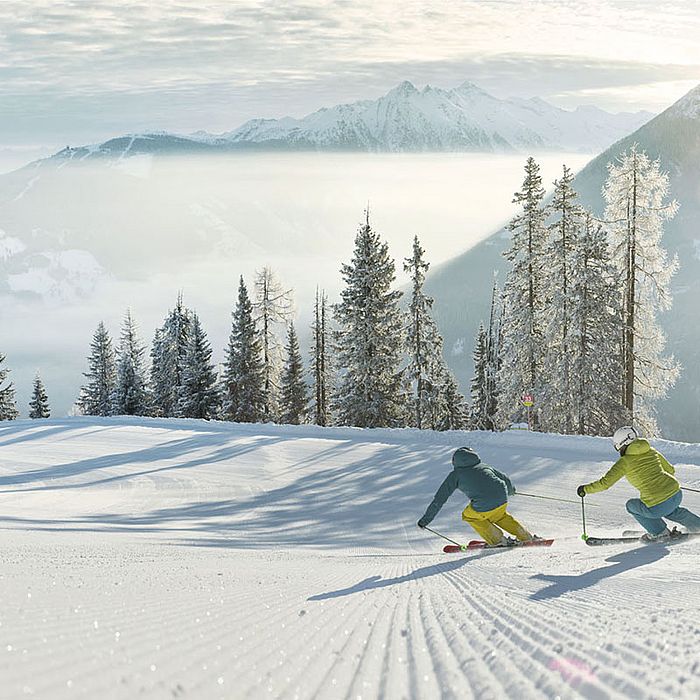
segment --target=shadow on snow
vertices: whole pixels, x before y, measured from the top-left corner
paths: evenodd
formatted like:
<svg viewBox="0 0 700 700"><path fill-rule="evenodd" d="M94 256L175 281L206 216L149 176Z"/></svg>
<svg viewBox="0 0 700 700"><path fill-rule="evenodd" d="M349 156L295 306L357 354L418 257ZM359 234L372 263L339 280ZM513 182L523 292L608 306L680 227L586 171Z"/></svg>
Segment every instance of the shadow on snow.
<svg viewBox="0 0 700 700"><path fill-rule="evenodd" d="M646 544L635 549L616 554L606 559L612 565L601 567L575 575L558 575L536 574L532 579L546 582L550 585L530 595L531 600L545 600L557 598L563 595L595 586L602 581L630 570L648 565L660 560L669 554L668 548L660 543L652 545Z"/></svg>
<svg viewBox="0 0 700 700"><path fill-rule="evenodd" d="M465 557L452 561L439 564L433 564L420 568L401 576L385 579L378 575L372 576L348 587L311 596L306 600L313 601L320 601L332 599L406 583L457 570L472 560L479 560L485 557L499 554L498 550L469 557Z"/></svg>

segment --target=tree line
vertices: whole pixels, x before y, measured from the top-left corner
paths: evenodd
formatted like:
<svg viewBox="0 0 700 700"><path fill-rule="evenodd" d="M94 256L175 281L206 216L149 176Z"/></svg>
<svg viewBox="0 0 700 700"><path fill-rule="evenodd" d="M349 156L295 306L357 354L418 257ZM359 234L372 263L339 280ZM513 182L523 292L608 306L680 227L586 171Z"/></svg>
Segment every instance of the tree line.
<svg viewBox="0 0 700 700"><path fill-rule="evenodd" d="M668 200L668 176L636 146L608 165L608 177L602 192L607 206L600 219L578 203L571 172L565 165L548 203L536 160L527 158L522 188L513 196L520 209L510 223L511 242L504 254L510 265L502 290L494 277L488 320L480 325L475 341L470 406L444 358L443 341L433 316L433 299L423 290L429 266L417 235L402 268L411 280L406 294L395 288L396 267L386 244L371 226L368 211L357 232L352 259L341 267L343 286L338 303L330 304L324 291L316 290L308 368L304 363L293 319L292 294L267 266L255 274L252 297L241 276L224 363L218 368L212 361L212 350L197 313L185 306L181 293L156 332L148 355L131 312L127 310L116 345L102 322L94 332L77 407L84 415L137 415L301 424L497 430L527 419L533 429L564 433L608 434L622 422L635 422L651 434L656 433L655 403L674 384L680 367L664 353L665 340L656 316L670 306L669 282L677 267L660 245L664 222L676 214L677 202ZM14 394L0 355L0 419L17 418ZM50 414L45 387L37 374L30 415L39 419Z"/></svg>
<svg viewBox="0 0 700 700"><path fill-rule="evenodd" d="M307 423L369 427L397 427L410 426L454 430L468 426L468 409L454 377L443 357L442 340L432 316L432 299L422 290L429 265L417 236L414 240L412 254L403 264L413 283L407 310L400 305L403 293L393 288L396 267L388 252L388 246L372 228L368 214L357 232L352 260L340 269L345 284L338 303L330 305L325 291L317 290L314 306L308 369L304 363L294 322L291 296L268 267L256 274L252 296L241 276L224 361L219 369L212 361L212 349L197 314L185 306L181 294L155 334L148 358L131 313L127 311L116 347L102 322L93 337L78 405L85 415L142 415L254 422Z"/></svg>
<svg viewBox="0 0 700 700"><path fill-rule="evenodd" d="M469 427L468 407L443 356L443 343L432 314L433 301L423 290L429 265L417 236L413 242L412 253L402 264L412 283L403 306L403 292L394 288L396 269L386 244L371 226L368 211L356 235L352 259L341 267L344 284L338 303L330 304L324 290L316 290L308 367L304 363L294 322L291 294L267 267L256 273L252 293L241 276L224 361L218 368L212 361L212 349L197 313L185 305L181 293L155 334L149 351L142 341L132 311L126 311L116 343L101 321L90 343L85 379L75 406L84 415L135 415L228 420L242 422L314 423L322 426L397 427L412 426L442 430ZM1 414L5 418L17 417L16 407Z"/></svg>
<svg viewBox="0 0 700 700"><path fill-rule="evenodd" d="M14 386L8 379L9 369L3 366L6 356L0 353L0 420L13 420L19 417L19 412L16 403ZM29 403L29 417L35 419L50 417L50 407L47 392L40 375L37 373L34 380L32 398Z"/></svg>
<svg viewBox="0 0 700 700"><path fill-rule="evenodd" d="M676 381L681 367L665 351L665 338L657 316L671 306L670 281L679 264L660 246L664 223L676 214L678 202L668 200L668 175L636 145L608 164L608 176L602 191L606 207L600 219L578 203L572 173L565 165L548 204L537 163L532 157L527 160L522 188L513 197L521 211L510 221L511 245L504 254L511 265L502 291L494 284L489 322L480 326L474 354L475 376L472 385L472 414L474 427L494 430L528 418L532 428L551 432L608 435L621 424L637 424L649 435L657 434L655 407ZM523 404L534 403L531 411Z"/></svg>

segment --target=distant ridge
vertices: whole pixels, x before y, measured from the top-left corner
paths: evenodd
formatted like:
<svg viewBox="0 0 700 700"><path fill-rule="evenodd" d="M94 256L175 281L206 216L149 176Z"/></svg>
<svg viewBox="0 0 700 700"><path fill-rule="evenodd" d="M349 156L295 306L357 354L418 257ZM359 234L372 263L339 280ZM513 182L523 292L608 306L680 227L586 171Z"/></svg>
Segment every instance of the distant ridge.
<svg viewBox="0 0 700 700"><path fill-rule="evenodd" d="M572 111L560 109L539 98L496 98L472 83L465 82L455 88L445 89L428 86L419 91L410 81L404 81L379 99L359 101L320 109L302 118L254 119L232 131L217 135L201 131L186 135L157 132L120 136L96 145L64 149L53 157L64 159L80 159L99 157L122 157L142 154L252 150L354 151L364 152L498 152L565 151L593 153L600 151L648 121L654 115L646 112L612 114L592 106L580 107Z"/></svg>

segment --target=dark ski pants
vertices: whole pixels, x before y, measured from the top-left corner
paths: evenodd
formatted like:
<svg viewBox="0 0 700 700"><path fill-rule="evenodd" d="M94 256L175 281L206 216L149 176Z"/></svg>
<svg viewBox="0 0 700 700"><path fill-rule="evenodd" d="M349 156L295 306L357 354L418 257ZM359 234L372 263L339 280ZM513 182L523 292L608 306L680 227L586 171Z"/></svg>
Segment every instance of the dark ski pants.
<svg viewBox="0 0 700 700"><path fill-rule="evenodd" d="M680 489L676 494L661 503L651 507L647 506L639 499L630 499L626 505L627 510L651 535L659 535L665 530L666 524L662 518L666 518L682 525L690 532L700 532L700 518L689 510L680 506L683 495Z"/></svg>

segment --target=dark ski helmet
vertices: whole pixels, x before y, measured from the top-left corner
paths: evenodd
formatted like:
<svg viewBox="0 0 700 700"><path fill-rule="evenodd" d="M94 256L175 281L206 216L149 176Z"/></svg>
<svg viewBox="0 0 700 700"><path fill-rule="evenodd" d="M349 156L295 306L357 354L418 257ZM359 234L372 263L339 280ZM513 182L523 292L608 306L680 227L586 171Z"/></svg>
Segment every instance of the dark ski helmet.
<svg viewBox="0 0 700 700"><path fill-rule="evenodd" d="M452 464L455 468L475 466L480 463L480 459L476 452L468 447L461 447L455 451L452 456Z"/></svg>

